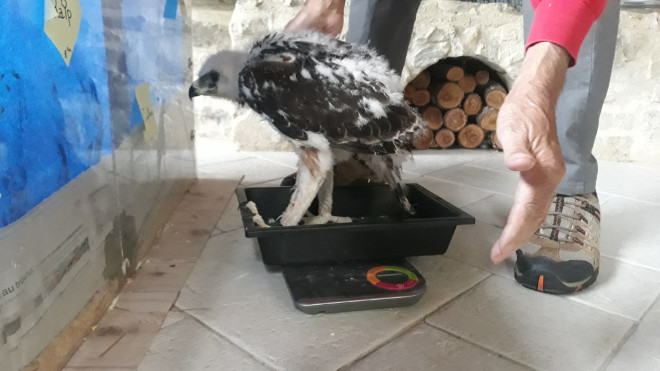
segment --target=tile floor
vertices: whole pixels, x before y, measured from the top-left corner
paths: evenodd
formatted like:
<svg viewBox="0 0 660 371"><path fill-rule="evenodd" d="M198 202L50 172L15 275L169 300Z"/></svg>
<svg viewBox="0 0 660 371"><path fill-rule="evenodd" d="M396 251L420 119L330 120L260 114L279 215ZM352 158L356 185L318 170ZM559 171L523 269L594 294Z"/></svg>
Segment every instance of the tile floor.
<svg viewBox="0 0 660 371"><path fill-rule="evenodd" d="M139 370L383 370L507 370L530 369L555 370L643 370L660 369L660 250L656 241L660 207L660 165L602 163L599 187L602 203L602 266L599 279L593 287L574 295L556 296L529 291L516 284L512 275L513 259L494 267L488 259L488 250L500 233L512 201L516 177L501 165L501 153L488 151L447 150L422 152L405 167L406 180L421 184L477 218L476 225L458 227L446 255L409 259L427 279L428 291L418 303L410 307L335 314L307 315L294 308L281 273L270 271L261 263L255 241L244 236L234 195L231 199L141 364ZM293 172L296 161L291 153L236 153L209 139L199 144L199 177L240 180L243 185L277 185L281 178Z"/></svg>

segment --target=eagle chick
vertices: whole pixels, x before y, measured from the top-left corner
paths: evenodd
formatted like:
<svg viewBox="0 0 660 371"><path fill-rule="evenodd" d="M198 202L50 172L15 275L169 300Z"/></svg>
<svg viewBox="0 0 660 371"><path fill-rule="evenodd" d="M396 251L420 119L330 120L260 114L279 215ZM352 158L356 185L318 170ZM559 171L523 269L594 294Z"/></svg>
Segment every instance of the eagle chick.
<svg viewBox="0 0 660 371"><path fill-rule="evenodd" d="M311 223L342 222L346 220L331 216L334 164L355 156L395 190L403 206L409 213L413 210L405 195L401 178L401 164L410 154L410 138L422 125L419 116L403 100L400 78L389 66L386 60L367 47L346 43L316 32L295 34L272 34L259 41L248 51L222 51L208 59L201 70L199 79L193 83L189 91L190 98L201 95L214 96L235 100L247 105L261 115L290 141L299 159L296 185L289 204L279 220L283 226L297 225L316 196L319 198L319 215Z"/></svg>

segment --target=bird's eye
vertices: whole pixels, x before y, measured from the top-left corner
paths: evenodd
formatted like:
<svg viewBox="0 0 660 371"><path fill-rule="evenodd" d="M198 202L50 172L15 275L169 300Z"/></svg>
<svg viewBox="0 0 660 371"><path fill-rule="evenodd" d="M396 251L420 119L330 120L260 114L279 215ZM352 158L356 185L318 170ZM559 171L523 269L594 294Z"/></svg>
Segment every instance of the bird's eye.
<svg viewBox="0 0 660 371"><path fill-rule="evenodd" d="M210 81L215 84L216 83L220 80L221 75L216 71L215 70L211 70L208 74Z"/></svg>

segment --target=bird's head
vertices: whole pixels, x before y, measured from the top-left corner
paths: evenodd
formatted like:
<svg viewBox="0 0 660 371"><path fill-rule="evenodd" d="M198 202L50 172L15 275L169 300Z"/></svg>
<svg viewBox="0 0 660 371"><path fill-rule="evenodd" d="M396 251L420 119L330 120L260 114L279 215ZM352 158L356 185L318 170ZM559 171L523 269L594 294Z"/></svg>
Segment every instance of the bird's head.
<svg viewBox="0 0 660 371"><path fill-rule="evenodd" d="M189 99L198 96L210 96L224 98L232 100L238 100L238 77L239 73L244 66L248 56L247 52L235 51L222 51L209 57L204 63L200 70L199 77L191 86L189 90Z"/></svg>

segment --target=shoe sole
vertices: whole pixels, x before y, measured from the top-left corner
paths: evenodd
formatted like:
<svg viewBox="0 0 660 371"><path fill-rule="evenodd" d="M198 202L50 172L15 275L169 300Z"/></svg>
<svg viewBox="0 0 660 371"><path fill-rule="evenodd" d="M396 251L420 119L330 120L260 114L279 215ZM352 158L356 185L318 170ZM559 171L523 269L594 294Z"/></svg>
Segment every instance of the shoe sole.
<svg viewBox="0 0 660 371"><path fill-rule="evenodd" d="M597 268L587 280L580 284L575 284L565 283L557 277L554 273L549 270L537 270L531 271L521 274L516 271L514 274L516 281L526 288L541 292L560 295L577 292L591 285L597 278L599 271Z"/></svg>
<svg viewBox="0 0 660 371"><path fill-rule="evenodd" d="M567 294L579 291L589 286L596 280L599 270L594 270L590 264L584 261L574 261L556 262L544 256L536 257L528 257L520 250L516 251L517 259L514 269L514 276L517 282L527 288L541 292L556 294Z"/></svg>

